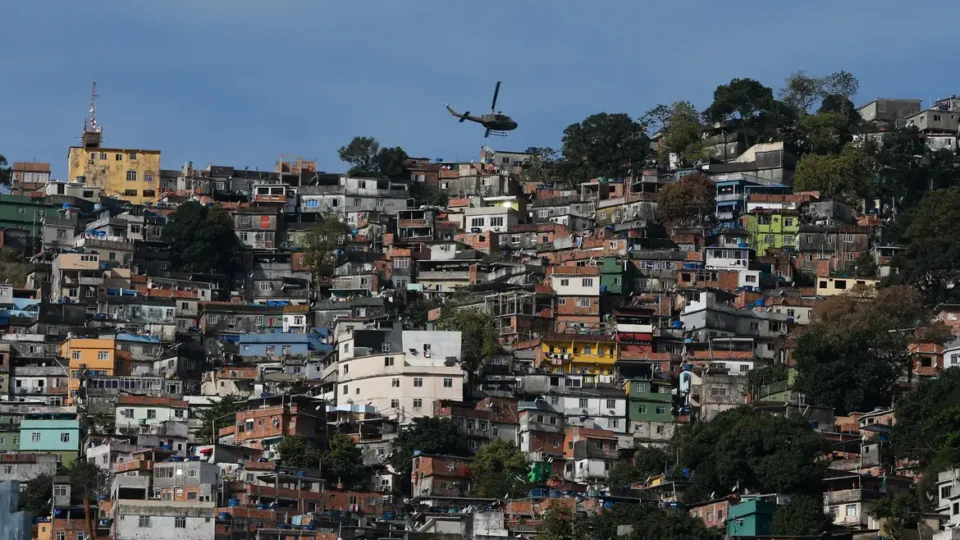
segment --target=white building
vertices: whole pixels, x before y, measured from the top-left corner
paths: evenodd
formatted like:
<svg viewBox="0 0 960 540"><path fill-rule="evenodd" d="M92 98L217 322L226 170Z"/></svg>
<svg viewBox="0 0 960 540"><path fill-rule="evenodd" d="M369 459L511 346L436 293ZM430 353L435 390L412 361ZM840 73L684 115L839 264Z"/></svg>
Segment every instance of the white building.
<svg viewBox="0 0 960 540"><path fill-rule="evenodd" d="M459 363L461 359L461 332L431 331L405 331L398 329L365 328L356 330L339 340L337 346L339 354L337 400L337 406L353 404L371 405L384 415L407 422L415 417L432 415L435 400L462 400L464 373Z"/></svg>
<svg viewBox="0 0 960 540"><path fill-rule="evenodd" d="M465 212L465 220L464 229L468 232L480 232L491 231L499 233L506 233L513 226L519 224L518 212L512 208L500 206L487 206L489 207L467 208Z"/></svg>
<svg viewBox="0 0 960 540"><path fill-rule="evenodd" d="M164 422L173 421L187 422L188 416L189 405L187 402L167 397L156 397L123 395L117 400L115 424L118 433L122 434L129 430L141 431L144 427L159 426Z"/></svg>

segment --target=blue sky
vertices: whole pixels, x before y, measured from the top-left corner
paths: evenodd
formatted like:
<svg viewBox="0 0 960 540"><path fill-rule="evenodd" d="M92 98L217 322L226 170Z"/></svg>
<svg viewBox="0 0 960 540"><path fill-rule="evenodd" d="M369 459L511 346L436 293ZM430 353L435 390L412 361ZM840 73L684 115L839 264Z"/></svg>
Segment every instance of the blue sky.
<svg viewBox="0 0 960 540"><path fill-rule="evenodd" d="M164 168L178 168L184 162L270 169L281 152L317 159L322 170L344 170L335 151L356 135L372 135L388 146L402 145L409 154L451 160L477 158L482 140L482 127L458 123L441 107L441 101L479 113L488 107L495 80L503 80L500 108L521 124L508 139L489 139L494 148L521 150L529 146L559 146L563 128L595 112L625 112L637 117L656 104L687 98L701 108L709 105L714 87L736 77L753 77L776 89L788 73L803 69L814 75L847 69L862 82L857 104L882 96L932 99L960 92L960 75L953 69L960 1L816 0L797 2L691 0L677 3L630 0L270 0L99 0L95 3L60 0L12 0L6 9L0 51L0 110L6 127L0 131L0 152L11 160L50 161L56 178L65 176L67 147L76 144L87 109L91 80L99 81L98 117L108 146L162 149Z"/></svg>

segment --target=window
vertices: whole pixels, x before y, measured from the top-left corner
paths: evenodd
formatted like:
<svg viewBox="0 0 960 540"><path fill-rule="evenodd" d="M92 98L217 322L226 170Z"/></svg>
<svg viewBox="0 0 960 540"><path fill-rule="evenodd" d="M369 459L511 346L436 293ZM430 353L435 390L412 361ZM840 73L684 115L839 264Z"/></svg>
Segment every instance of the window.
<svg viewBox="0 0 960 540"><path fill-rule="evenodd" d="M31 441L34 442L40 442L41 438L41 433L37 432L33 432L32 434L31 432Z"/></svg>
<svg viewBox="0 0 960 540"><path fill-rule="evenodd" d="M483 227L483 226L485 222L485 218L472 218L471 221L471 227Z"/></svg>
<svg viewBox="0 0 960 540"><path fill-rule="evenodd" d="M416 387L423 387L423 378L419 377L415 377L414 380L413 386Z"/></svg>
<svg viewBox="0 0 960 540"><path fill-rule="evenodd" d="M610 427L614 428L618 428L619 426L619 419L614 418L610 420Z"/></svg>
<svg viewBox="0 0 960 540"><path fill-rule="evenodd" d="M70 434L67 432L63 432L60 434L61 442L70 442Z"/></svg>
<svg viewBox="0 0 960 540"><path fill-rule="evenodd" d="M793 218L784 218L783 223L784 227L792 227L793 225ZM786 237L784 238L788 238L790 237Z"/></svg>
<svg viewBox="0 0 960 540"><path fill-rule="evenodd" d="M786 312L787 316L790 317L794 317L795 315L795 310L793 309L787 309Z"/></svg>
<svg viewBox="0 0 960 540"><path fill-rule="evenodd" d="M410 259L405 257L400 258L396 258L393 263L393 267L399 269L404 269L409 268L410 263Z"/></svg>
<svg viewBox="0 0 960 540"><path fill-rule="evenodd" d="M137 179L137 171L133 170L130 170L126 171L126 180L129 181L136 181Z"/></svg>
<svg viewBox="0 0 960 540"><path fill-rule="evenodd" d="M56 534L55 539L58 540L65 540L65 532L62 531L58 531Z"/></svg>
<svg viewBox="0 0 960 540"><path fill-rule="evenodd" d="M109 355L108 351L99 351L98 354L98 359L99 361L103 361L108 360Z"/></svg>
<svg viewBox="0 0 960 540"><path fill-rule="evenodd" d="M835 280L834 285L834 289L844 290L848 287L847 286L846 280Z"/></svg>
<svg viewBox="0 0 960 540"><path fill-rule="evenodd" d="M153 182L154 178L154 175L151 173L145 173L144 178L145 182Z"/></svg>
<svg viewBox="0 0 960 540"><path fill-rule="evenodd" d="M343 375L347 375L349 372L349 365L344 365L343 368Z"/></svg>
<svg viewBox="0 0 960 540"><path fill-rule="evenodd" d="M143 528L149 527L150 525L150 517L148 516L139 516L138 527Z"/></svg>
<svg viewBox="0 0 960 540"><path fill-rule="evenodd" d="M421 409L423 400L419 398L417 398L413 400L413 406L414 410L418 410Z"/></svg>
<svg viewBox="0 0 960 540"><path fill-rule="evenodd" d="M592 287L593 285L593 279L591 278L583 278L582 281L582 286L585 287Z"/></svg>
<svg viewBox="0 0 960 540"><path fill-rule="evenodd" d="M754 275L746 275L744 280L748 283L756 283L758 278Z"/></svg>
<svg viewBox="0 0 960 540"><path fill-rule="evenodd" d="M822 280L820 281L819 282L819 287L822 288L827 288L829 282Z"/></svg>
<svg viewBox="0 0 960 540"><path fill-rule="evenodd" d="M792 246L794 243L794 237L792 236L784 236L783 239L783 244L786 245Z"/></svg>
<svg viewBox="0 0 960 540"><path fill-rule="evenodd" d="M611 399L607 399L606 402L606 408L611 409L615 409L616 404L616 400Z"/></svg>
<svg viewBox="0 0 960 540"><path fill-rule="evenodd" d="M115 155L115 161L122 161L123 159L123 154L119 153L118 153L116 154Z"/></svg>
<svg viewBox="0 0 960 540"><path fill-rule="evenodd" d="M950 498L952 494L952 486L945 486L940 488L940 497L941 499Z"/></svg>
<svg viewBox="0 0 960 540"><path fill-rule="evenodd" d="M186 526L186 522L185 517L176 517L175 520L175 528L185 528Z"/></svg>
<svg viewBox="0 0 960 540"><path fill-rule="evenodd" d="M154 197L157 195L156 194L155 190L143 190L141 194L145 197Z"/></svg>
<svg viewBox="0 0 960 540"><path fill-rule="evenodd" d="M361 199L357 198L356 197L353 201L354 204L352 205L355 207L360 207L361 205Z"/></svg>
<svg viewBox="0 0 960 540"><path fill-rule="evenodd" d="M147 412L147 418L150 419L154 419L157 417L157 413L155 409L148 409Z"/></svg>
<svg viewBox="0 0 960 540"><path fill-rule="evenodd" d="M502 227L504 224L504 218L502 217L494 217L490 218L490 226L493 227Z"/></svg>
<svg viewBox="0 0 960 540"><path fill-rule="evenodd" d="M590 298L583 297L585 298L578 298L578 307L585 308L590 307L591 302Z"/></svg>
<svg viewBox="0 0 960 540"><path fill-rule="evenodd" d="M933 120L934 122L938 122L942 120L942 115L938 114L934 114L933 116ZM921 119L922 121L922 116Z"/></svg>
<svg viewBox="0 0 960 540"><path fill-rule="evenodd" d="M342 390L342 394L344 395L348 395L349 393L348 389L348 385L343 385Z"/></svg>
<svg viewBox="0 0 960 540"><path fill-rule="evenodd" d="M452 378L444 378L443 381L443 387L446 388L452 388L453 384L453 382Z"/></svg>
<svg viewBox="0 0 960 540"><path fill-rule="evenodd" d="M399 400L397 399L391 399L390 406L391 408L395 409L399 408Z"/></svg>
<svg viewBox="0 0 960 540"><path fill-rule="evenodd" d="M588 399L584 398L580 398L579 401L579 407L583 409L587 408L588 406Z"/></svg>
<svg viewBox="0 0 960 540"><path fill-rule="evenodd" d="M856 517L857 515L857 510L856 505L846 505L845 508L845 512L847 517Z"/></svg>
<svg viewBox="0 0 960 540"><path fill-rule="evenodd" d="M390 367L394 365L394 357L386 357L384 360L384 366L386 367ZM385 346L389 346L389 344L384 344Z"/></svg>
<svg viewBox="0 0 960 540"><path fill-rule="evenodd" d="M557 396L550 396L550 404L553 405L558 405L559 403L559 397Z"/></svg>
<svg viewBox="0 0 960 540"><path fill-rule="evenodd" d="M655 413L661 415L666 413L666 409L665 406L657 406L655 410Z"/></svg>
<svg viewBox="0 0 960 540"><path fill-rule="evenodd" d="M393 378L391 381L391 386L394 388L399 388L400 386L400 379L398 378Z"/></svg>
<svg viewBox="0 0 960 540"><path fill-rule="evenodd" d="M80 360L81 358L81 351L72 351L71 354L71 358L74 360Z"/></svg>
<svg viewBox="0 0 960 540"><path fill-rule="evenodd" d="M566 305L566 298L562 298L562 297L558 299L558 305Z"/></svg>
<svg viewBox="0 0 960 540"><path fill-rule="evenodd" d="M569 279L560 279L560 286L568 286L569 284Z"/></svg>

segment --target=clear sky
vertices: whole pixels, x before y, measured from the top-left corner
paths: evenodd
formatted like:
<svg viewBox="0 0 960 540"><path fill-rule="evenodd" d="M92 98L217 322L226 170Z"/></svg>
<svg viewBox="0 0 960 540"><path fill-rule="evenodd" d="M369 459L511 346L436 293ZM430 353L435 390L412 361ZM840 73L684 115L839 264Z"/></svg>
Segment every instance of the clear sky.
<svg viewBox="0 0 960 540"><path fill-rule="evenodd" d="M813 75L848 70L861 80L857 105L877 97L910 97L928 100L960 92L960 74L955 67L960 2L924 0L688 1L606 0L238 0L11 0L5 3L0 47L1 151L10 160L50 161L56 178L65 176L67 147L77 143L88 106L91 80L99 81L98 117L108 146L162 149L163 168L179 168L183 162L270 169L281 152L317 159L322 170L343 171L335 151L356 135L372 135L388 146L402 145L410 155L466 160L478 157L483 131L479 125L459 124L443 110L442 101L479 114L488 109L495 81L503 80L499 107L521 124L507 139L489 138L493 148L521 150L529 146L559 146L563 128L595 112L625 112L637 117L656 104L686 99L705 109L716 86L736 77L752 77L776 89L789 72L804 69Z"/></svg>

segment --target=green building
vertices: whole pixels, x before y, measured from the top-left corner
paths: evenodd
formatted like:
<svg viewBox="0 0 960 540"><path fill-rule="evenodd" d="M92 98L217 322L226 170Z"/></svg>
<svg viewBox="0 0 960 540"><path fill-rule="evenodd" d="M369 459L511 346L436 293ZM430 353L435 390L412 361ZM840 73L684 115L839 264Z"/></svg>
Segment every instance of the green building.
<svg viewBox="0 0 960 540"><path fill-rule="evenodd" d="M0 453L13 452L19 451L20 421L21 415L18 413L12 413L10 414L4 414L0 415Z"/></svg>
<svg viewBox="0 0 960 540"><path fill-rule="evenodd" d="M672 386L670 382L651 378L652 379L632 379L628 381L626 389L628 397L628 418L630 422L663 422L668 423L673 421L672 404Z"/></svg>
<svg viewBox="0 0 960 540"><path fill-rule="evenodd" d="M727 537L746 537L767 536L771 535L773 516L777 509L777 503L743 497L740 504L729 506L727 522Z"/></svg>
<svg viewBox="0 0 960 540"><path fill-rule="evenodd" d="M599 266L600 282L601 291L611 295L619 295L630 292L630 285L632 278L632 270L635 266L628 260L620 260L616 257L611 256L602 258Z"/></svg>
<svg viewBox="0 0 960 540"><path fill-rule="evenodd" d="M755 250L758 256L765 256L767 249L776 248L796 248L797 238L799 231L799 217L796 211L778 209L774 210L756 209L741 218L742 226L749 234L750 248Z"/></svg>
<svg viewBox="0 0 960 540"><path fill-rule="evenodd" d="M20 195L0 194L0 229L23 229L27 236L39 241L42 233L43 222L46 217L57 217L58 213L53 205L45 203L43 199Z"/></svg>
<svg viewBox="0 0 960 540"><path fill-rule="evenodd" d="M46 453L60 456L59 460L64 466L68 466L79 457L80 444L83 434L80 420L76 413L60 413L53 412L36 414L32 413L25 414L20 424L20 453Z"/></svg>

